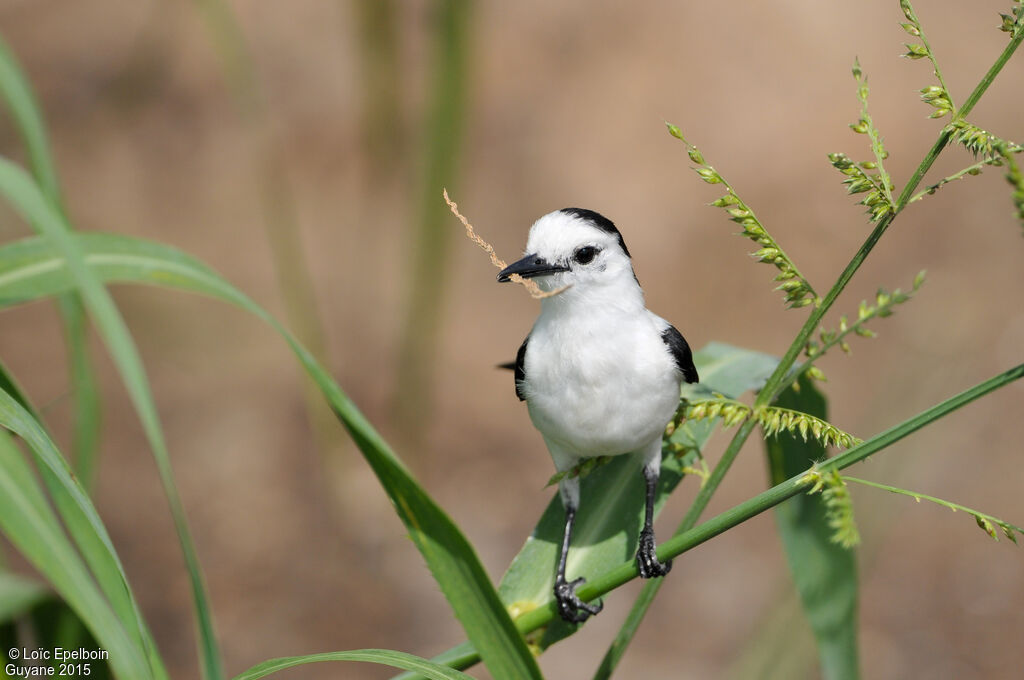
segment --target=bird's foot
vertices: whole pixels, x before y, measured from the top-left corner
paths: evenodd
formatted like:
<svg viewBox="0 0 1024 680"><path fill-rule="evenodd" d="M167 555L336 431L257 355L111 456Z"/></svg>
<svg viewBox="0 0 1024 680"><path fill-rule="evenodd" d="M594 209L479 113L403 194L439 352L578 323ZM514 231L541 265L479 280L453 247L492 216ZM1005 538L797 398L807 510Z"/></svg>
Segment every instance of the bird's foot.
<svg viewBox="0 0 1024 680"><path fill-rule="evenodd" d="M665 576L672 569L672 560L667 561L663 564L658 559L655 553L655 544L653 531L644 529L640 534L636 560L640 577L646 579Z"/></svg>
<svg viewBox="0 0 1024 680"><path fill-rule="evenodd" d="M569 623L581 623L591 616L600 612L604 605L599 601L593 604L583 602L576 594L576 589L586 581L581 577L568 582L563 579L557 579L554 588L554 594L558 605L559 613L562 619Z"/></svg>

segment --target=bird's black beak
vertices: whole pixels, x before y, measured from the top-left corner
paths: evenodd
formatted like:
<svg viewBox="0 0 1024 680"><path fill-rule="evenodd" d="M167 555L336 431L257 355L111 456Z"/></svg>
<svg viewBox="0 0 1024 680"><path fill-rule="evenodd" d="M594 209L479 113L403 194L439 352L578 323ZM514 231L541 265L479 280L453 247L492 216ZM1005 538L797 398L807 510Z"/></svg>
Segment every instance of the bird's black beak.
<svg viewBox="0 0 1024 680"><path fill-rule="evenodd" d="M529 254L508 266L499 273L497 277L498 282L509 282L512 274L517 274L527 279L562 272L569 271L569 267L562 265L549 263L537 254Z"/></svg>

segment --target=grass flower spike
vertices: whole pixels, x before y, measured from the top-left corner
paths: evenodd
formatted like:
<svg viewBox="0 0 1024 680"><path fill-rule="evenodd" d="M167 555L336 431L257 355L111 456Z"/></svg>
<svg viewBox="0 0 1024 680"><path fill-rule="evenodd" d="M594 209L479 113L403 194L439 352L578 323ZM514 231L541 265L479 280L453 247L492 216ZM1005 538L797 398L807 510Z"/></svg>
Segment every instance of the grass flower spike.
<svg viewBox="0 0 1024 680"><path fill-rule="evenodd" d="M804 475L796 484L801 485L812 485L807 494L821 493L825 503L828 525L833 531L831 541L848 549L860 544L860 536L855 521L852 503L844 478L837 470L821 471L816 465Z"/></svg>
<svg viewBox="0 0 1024 680"><path fill-rule="evenodd" d="M710 204L725 210L728 214L730 220L740 225L743 235L756 243L761 248L752 254L760 262L774 265L779 271L774 280L781 282L777 289L783 291L785 301L790 308L802 307L820 303L820 298L786 253L765 228L748 205L740 198L732 186L711 166L705 163L702 153L685 139L681 131L677 126L666 123L669 133L686 145L690 160L697 164L695 171L702 180L709 184L722 184L725 188L727 193Z"/></svg>

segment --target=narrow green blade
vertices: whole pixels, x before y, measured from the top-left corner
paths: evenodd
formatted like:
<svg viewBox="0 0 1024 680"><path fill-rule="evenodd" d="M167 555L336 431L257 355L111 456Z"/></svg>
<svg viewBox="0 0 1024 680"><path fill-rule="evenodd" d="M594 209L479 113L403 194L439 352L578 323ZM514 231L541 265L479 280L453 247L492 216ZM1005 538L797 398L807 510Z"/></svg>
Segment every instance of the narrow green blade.
<svg viewBox="0 0 1024 680"><path fill-rule="evenodd" d="M58 303L63 322L70 366L71 388L74 402L73 442L74 466L82 486L91 494L95 481L101 422L101 406L99 389L88 349L88 318L81 298L76 292L59 296Z"/></svg>
<svg viewBox="0 0 1024 680"><path fill-rule="evenodd" d="M272 317L208 268L191 257L172 248L122 236L85 234L69 236L82 263L99 281L151 283L206 294L233 303L262 318L282 334L352 436L376 474L470 638L495 678L540 678L540 672L533 657L505 609L470 544L447 515L431 499L352 402L310 354ZM35 238L0 247L0 305L63 293L74 285L71 269L53 242Z"/></svg>
<svg viewBox="0 0 1024 680"><path fill-rule="evenodd" d="M40 110L30 87L17 61L4 40L0 39L0 95L6 103L25 145L31 170L47 200L56 205L61 204L59 185L52 159Z"/></svg>
<svg viewBox="0 0 1024 680"><path fill-rule="evenodd" d="M59 296L57 301L64 328L73 400L73 452L79 481L84 489L91 490L94 481L99 443L100 415L100 395L88 348L88 325L83 301L76 289ZM0 97L6 104L25 147L34 179L49 206L63 218L64 210L59 183L49 146L43 116L31 87L15 57L4 41L0 38ZM146 628L126 582L120 565L113 561L95 532L86 527L86 532L73 534L123 624L148 655L153 672L160 678L167 676L152 637ZM59 483L44 467L43 476L71 531L85 520L68 501L68 496L55 488ZM42 226L30 217L29 222L37 232L42 232ZM18 394L19 402L30 409L27 401ZM31 412L38 422L44 424L38 414Z"/></svg>
<svg viewBox="0 0 1024 680"><path fill-rule="evenodd" d="M451 669L462 670L469 668L480 662L480 656L471 642L466 641L453 647L430 659L431 662ZM407 680L420 679L424 677L421 673L411 671L395 676L393 680Z"/></svg>
<svg viewBox="0 0 1024 680"><path fill-rule="evenodd" d="M153 674L142 650L129 636L121 622L97 588L81 559L63 532L39 485L17 446L6 432L0 430L0 530L10 541L38 570L78 614L109 653L111 663L119 677L126 679L151 678ZM0 423L3 427L20 426L28 414L5 392L0 391Z"/></svg>
<svg viewBox="0 0 1024 680"><path fill-rule="evenodd" d="M259 664L237 676L232 680L257 680L282 670L304 664L332 661L352 661L373 663L416 672L432 680L472 680L470 676L414 655L398 651L378 649L365 649L363 650L343 651L273 659Z"/></svg>
<svg viewBox="0 0 1024 680"><path fill-rule="evenodd" d="M120 372L149 442L168 501L190 579L199 636L199 645L204 677L208 680L221 680L224 676L219 649L216 642L208 599L200 568L174 478L160 423L148 384L148 380L128 329L108 292L83 261L77 241L57 209L49 203L33 180L18 166L5 159L0 159L0 192L23 218L32 224L65 260L73 282Z"/></svg>
<svg viewBox="0 0 1024 680"><path fill-rule="evenodd" d="M1003 372L935 405L913 417L828 460L819 467L819 471L842 470L866 459L935 421L980 398L1024 377L1024 363ZM724 533L734 527L795 496L806 493L805 470L796 475L694 527L671 537L659 546L659 557L667 558L676 557ZM612 591L637 577L637 569L634 561L630 560L596 579L584 588L583 597L598 595ZM546 607L536 609L515 619L517 628L526 634L541 629L557 617L557 609L552 603ZM458 664L470 664L464 645L443 654Z"/></svg>
<svg viewBox="0 0 1024 680"><path fill-rule="evenodd" d="M71 531L75 541L122 624L138 648L143 650L150 656L152 668L157 677L167 677L150 635L142 620L138 606L130 589L122 566L98 515L64 459L57 450L43 426L39 415L7 368L0 361L0 413L6 413L6 417L0 424L15 432L28 442L39 463L40 473L61 516ZM43 510L50 512L48 505Z"/></svg>
<svg viewBox="0 0 1024 680"><path fill-rule="evenodd" d="M823 677L829 680L854 680L859 677L857 630L858 581L855 552L831 542L833 531L828 525L822 495L799 494L775 508L777 523L796 588L817 641ZM812 438L807 441L788 432L782 432L766 441L772 485L777 485L809 468L815 462L825 458L825 449ZM777 405L811 414L827 421L827 400L808 377L800 377L798 392L791 387L779 396Z"/></svg>
<svg viewBox="0 0 1024 680"><path fill-rule="evenodd" d="M0 390L4 391L13 399L34 419L41 422L40 416L28 399L20 385L14 377L0 358Z"/></svg>
<svg viewBox="0 0 1024 680"><path fill-rule="evenodd" d="M615 509L606 516L593 507L588 509L583 496L576 526L589 521L590 531L608 535L602 541L587 545L574 536L568 567L573 577L579 573L572 569L584 568L588 577L630 560L636 548L636 536L642 523L644 494L638 464L624 457L599 468L582 480L582 491L599 498L598 506L611 505ZM564 519L559 496L555 494L530 537L512 563L498 589L504 600L517 615L544 604L551 600L554 574ZM735 397L761 386L778 361L775 357L722 343L712 341L693 356L702 380L698 385L683 385L683 397L691 399L701 398L714 391ZM712 419L685 423L672 435L671 442L685 445L686 455L665 455L655 508L657 513L684 475L683 468L694 463L697 453L710 438L715 424ZM470 644L463 643L433 658L435 662L464 670L481 660ZM572 634L577 628L557 620L547 625L543 635L535 642L543 649ZM408 673L397 676L403 680L412 680L416 675ZM600 516L605 516L607 527L597 528ZM583 558L575 557L578 550Z"/></svg>
<svg viewBox="0 0 1024 680"><path fill-rule="evenodd" d="M66 602L51 594L49 598L37 605L28 615L24 628L31 628L25 631L25 638L32 641L39 648L54 650L61 648L65 650L83 649L98 650L103 647L91 633L88 627ZM87 662L89 680L109 680L113 677L109 660L91 660ZM73 670L54 654L48 661L43 662L46 666L53 669L53 677L69 676ZM84 675L84 668L73 669L83 671L78 675Z"/></svg>
<svg viewBox="0 0 1024 680"><path fill-rule="evenodd" d="M42 584L35 580L7 572L0 571L0 624L6 623L20 616L50 596L50 591Z"/></svg>
<svg viewBox="0 0 1024 680"><path fill-rule="evenodd" d="M402 389L397 390L394 406L398 420L405 425L413 437L422 436L431 401L423 398L436 383L433 360L442 331L444 293L451 281L448 274L458 236L451 226L447 207L440 199L441 187L457 188L463 156L460 152L466 135L471 88L473 84L474 42L473 16L476 11L476 3L457 0L432 0L426 26L430 36L429 83L423 115L417 126L422 143L417 164L416 198L408 237L412 246L408 251L405 304L398 344L397 379Z"/></svg>
<svg viewBox="0 0 1024 680"><path fill-rule="evenodd" d="M83 485L88 491L92 486L99 440L100 402L95 375L87 349L87 325L82 301L77 292L72 291L60 297L58 304L65 331L74 404L73 445L76 467ZM33 177L51 206L63 214L63 201L45 130L44 120L31 88L13 54L0 37L0 97L6 102L27 152Z"/></svg>

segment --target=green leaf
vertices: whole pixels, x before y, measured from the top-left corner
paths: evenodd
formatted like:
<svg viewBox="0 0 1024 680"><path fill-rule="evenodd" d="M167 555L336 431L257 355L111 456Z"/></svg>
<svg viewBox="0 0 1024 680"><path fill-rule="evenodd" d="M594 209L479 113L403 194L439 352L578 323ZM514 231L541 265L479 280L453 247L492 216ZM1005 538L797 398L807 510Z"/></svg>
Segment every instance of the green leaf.
<svg viewBox="0 0 1024 680"><path fill-rule="evenodd" d="M17 446L6 432L0 430L0 530L10 541L39 571L78 614L109 653L111 662L119 678L153 678L153 672L136 642L130 638L124 627L96 586L88 570L63 532L39 485ZM0 423L5 427L24 425L28 414L6 392L0 391ZM35 450L36 441L29 441L29 445Z"/></svg>
<svg viewBox="0 0 1024 680"><path fill-rule="evenodd" d="M59 298L58 303L65 331L68 349L74 407L73 444L76 465L85 488L91 489L99 436L99 399L95 376L87 349L87 329L83 304L77 293L71 292ZM0 96L6 102L27 152L33 176L47 200L57 211L63 213L61 193L46 134L44 120L31 88L15 58L4 41L0 38Z"/></svg>
<svg viewBox="0 0 1024 680"><path fill-rule="evenodd" d="M152 672L161 677L167 676L151 637L143 622L136 602L127 584L126 577L109 538L94 508L84 495L66 462L49 439L38 414L14 378L0 361L0 424L19 434L27 441L40 463L40 473L62 517L72 531L76 542L123 625L132 637L135 645L149 653ZM12 474L19 479L30 479L32 475L27 475L16 467ZM20 459L8 461L8 467L16 465ZM49 513L49 507L45 506L38 511Z"/></svg>
<svg viewBox="0 0 1024 680"><path fill-rule="evenodd" d="M430 662L452 669L463 670L480 662L480 656L471 642L466 641L431 658ZM420 673L410 671L394 677L393 680L406 680L421 679L425 676Z"/></svg>
<svg viewBox="0 0 1024 680"><path fill-rule="evenodd" d="M36 647L53 650L60 647L66 650L82 648L89 649L102 649L102 645L95 639L79 616L62 600L52 595L31 611L29 619L31 630L25 637L33 642ZM87 661L89 667L88 680L108 680L112 677L109 660ZM54 677L61 677L61 662L58 658L42 662L53 670ZM70 675L65 667L64 677Z"/></svg>
<svg viewBox="0 0 1024 680"><path fill-rule="evenodd" d="M83 487L90 493L94 485L97 466L101 421L101 413L99 389L88 350L88 322L85 309L80 296L76 294L64 294L57 299L63 321L69 357L71 385L74 402L73 445L75 470Z"/></svg>
<svg viewBox="0 0 1024 680"><path fill-rule="evenodd" d="M356 442L392 500L396 510L477 649L482 650L485 663L495 678L540 678L540 672L521 635L516 630L469 542L445 513L432 500L333 379L299 343L275 319L208 268L186 254L166 246L122 236L95 234L68 235L92 275L106 282L150 283L201 293L233 303L263 319L281 333ZM0 305L59 294L74 286L70 269L53 243L36 237L0 247Z"/></svg>
<svg viewBox="0 0 1024 680"><path fill-rule="evenodd" d="M0 624L8 622L27 612L50 595L50 591L43 585L35 580L7 572L0 572Z"/></svg>
<svg viewBox="0 0 1024 680"><path fill-rule="evenodd" d="M841 470L862 461L935 421L979 398L1024 377L1024 363L1001 373L933 406L915 416L820 464L816 471L823 473L832 470ZM661 544L657 552L660 559L672 559L719 535L792 497L806 492L806 470L692 528L678 533ZM638 577L636 562L631 559L601 575L580 589L579 596L585 600L601 596ZM557 607L553 601L545 607L540 607L517 618L515 624L525 634L542 629L558 616ZM751 421L740 426L752 430L756 427ZM466 659L460 648L459 660Z"/></svg>
<svg viewBox="0 0 1024 680"><path fill-rule="evenodd" d="M591 578L631 558L635 552L643 518L644 486L640 462L635 456L619 456L581 479L581 500L567 565L567 576ZM555 572L564 524L564 510L556 492L529 538L510 566L499 587L503 601L517 614L547 603L551 599ZM736 396L762 385L778 361L774 357L720 343L711 343L694 355L701 378L701 383L684 386L683 397L693 399L715 392ZM672 441L684 445L689 453L683 456L667 453L663 460L655 504L656 514L684 476L683 468L690 465L713 431L714 422L709 420L687 421L672 435ZM573 632L575 628L559 621L548 629L540 644L543 648Z"/></svg>
<svg viewBox="0 0 1024 680"><path fill-rule="evenodd" d="M986 395L1024 377L1024 363L1003 372L935 405L913 417L826 461L817 468L818 472L844 469L868 458L933 422ZM807 470L802 472L690 529L680 531L659 546L658 555L660 559L672 559L726 532L730 529L791 498L806 492L807 488L804 483ZM580 597L586 599L597 597L616 589L639 576L635 561L631 559L597 578L580 589ZM553 601L545 607L538 608L519 617L515 621L517 628L525 634L542 629L558 616L557 607ZM473 663L464 644L440 655L452 659L461 668ZM748 422L740 427L755 429L755 424Z"/></svg>
<svg viewBox="0 0 1024 680"><path fill-rule="evenodd" d="M73 414L73 445L75 461L83 488L91 489L99 443L100 405L99 391L88 349L88 326L83 302L77 291L73 290L60 296L57 302L65 333L74 406ZM66 223L58 178L48 143L43 116L30 85L13 54L0 38L0 96L7 105L25 148L34 179L46 201L55 213ZM126 582L122 568L114 554L91 527L85 526L83 531L75 533L75 538L120 619L136 643L145 649L153 673L160 677L167 677L162 662ZM44 467L41 474L71 530L88 522L68 496L59 489L60 482ZM42 426L43 421L16 388L14 396ZM44 232L37 215L27 215L28 221L37 232ZM74 625L81 626L81 621L68 612L65 605L63 620L74 619Z"/></svg>
<svg viewBox="0 0 1024 680"><path fill-rule="evenodd" d="M214 634L209 606L198 562L174 479L160 424L144 370L130 334L109 293L82 260L82 255L74 235L55 206L49 203L33 180L19 166L0 157L0 191L18 213L40 231L46 241L65 258L71 281L88 309L120 372L148 439L169 504L190 579L199 635L204 677L210 680L220 680L224 675ZM105 589L122 620L131 615L129 608L117 591ZM80 542L87 560L102 553L91 552ZM133 631L144 630L140 622L136 625L125 624ZM96 575L101 578L107 572L102 570ZM150 651L154 648L143 639ZM60 505L61 495L54 498ZM122 590L129 590L125 581Z"/></svg>
<svg viewBox="0 0 1024 680"><path fill-rule="evenodd" d="M60 192L56 172L51 155L40 110L32 91L17 61L4 40L0 39L0 95L7 104L15 124L25 144L32 172L48 201L56 205L60 204Z"/></svg>
<svg viewBox="0 0 1024 680"><path fill-rule="evenodd" d="M19 384L0 359L0 389L8 394L12 398L35 419L41 423L42 422L39 414L34 408L23 391Z"/></svg>
<svg viewBox="0 0 1024 680"><path fill-rule="evenodd" d="M374 649L358 650L324 653L301 656L272 659L257 665L237 676L232 680L257 680L282 670L304 664L331 661L353 661L374 663L415 672L432 680L472 680L471 676L411 654L392 650Z"/></svg>
<svg viewBox="0 0 1024 680"><path fill-rule="evenodd" d="M775 508L776 519L792 575L806 614L817 641L823 677L829 680L851 680L859 677L857 625L858 582L855 551L841 547L831 540L834 532L827 522L825 503L821 494L799 494ZM784 431L766 440L772 485L776 485L800 473L827 456L825 448L814 439L806 440ZM808 413L824 420L828 417L826 399L809 377L801 376L798 391L790 387L780 395L775 405Z"/></svg>
<svg viewBox="0 0 1024 680"><path fill-rule="evenodd" d="M643 518L644 489L638 461L629 456L620 456L581 479L581 503L566 571L574 578L580 575L589 578L632 559ZM556 492L524 546L514 559L499 587L499 592L515 616L551 601L554 575L564 521L563 508ZM714 392L735 396L760 387L774 368L777 359L768 355L713 341L693 355L701 377L701 383L683 386L683 397L691 400L706 397ZM699 450L709 439L716 423L712 418L698 421L687 421L672 434L671 442L683 446L690 452L681 457L669 452L663 460L655 506L656 513L660 511L668 496L684 477L683 468L693 463ZM461 669L468 668L480 660L472 647L462 644L435 657L433 661ZM548 624L542 637L535 642L543 649L575 632L576 628L558 619ZM598 537L588 544L581 535ZM414 678L413 674L402 674L403 680Z"/></svg>

